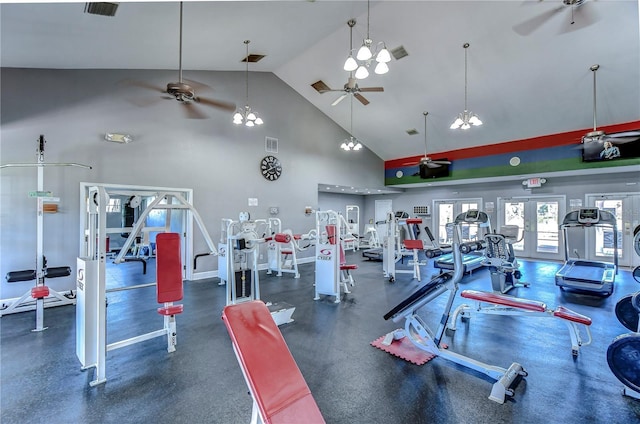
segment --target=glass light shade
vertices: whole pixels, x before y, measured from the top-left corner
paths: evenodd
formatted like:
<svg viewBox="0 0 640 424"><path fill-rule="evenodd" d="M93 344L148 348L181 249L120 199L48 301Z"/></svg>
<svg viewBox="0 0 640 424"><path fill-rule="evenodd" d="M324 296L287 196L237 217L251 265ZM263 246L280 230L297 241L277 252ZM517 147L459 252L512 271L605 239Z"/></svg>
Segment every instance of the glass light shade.
<svg viewBox="0 0 640 424"><path fill-rule="evenodd" d="M464 123L462 119L458 116L455 121L454 121L450 127L450 129L456 129L460 128L463 124Z"/></svg>
<svg viewBox="0 0 640 424"><path fill-rule="evenodd" d="M258 125L262 125L264 123L262 119L259 117L257 117L255 121L255 124Z"/></svg>
<svg viewBox="0 0 640 424"><path fill-rule="evenodd" d="M391 61L391 58L388 50L387 50L385 46L382 50L380 50L376 56L376 61L379 62L383 63L387 63Z"/></svg>
<svg viewBox="0 0 640 424"><path fill-rule="evenodd" d="M464 130L469 129L471 127L469 123L463 123L461 127L460 128Z"/></svg>
<svg viewBox="0 0 640 424"><path fill-rule="evenodd" d="M474 114L470 117L469 122L469 123L475 126L479 126L482 125L482 121L477 117L478 116Z"/></svg>
<svg viewBox="0 0 640 424"><path fill-rule="evenodd" d="M371 58L372 57L372 53L366 42L368 40L365 40L365 41L358 51L357 56L356 56L358 60L367 60Z"/></svg>
<svg viewBox="0 0 640 424"><path fill-rule="evenodd" d="M344 150L347 151L349 150L349 148L345 142L343 142L340 147Z"/></svg>
<svg viewBox="0 0 640 424"><path fill-rule="evenodd" d="M355 78L358 79L364 79L368 77L369 76L369 72L368 71L364 65L361 65L357 70L355 73Z"/></svg>
<svg viewBox="0 0 640 424"><path fill-rule="evenodd" d="M249 112L246 117L246 119L250 121L254 121L256 120L256 116L253 112Z"/></svg>
<svg viewBox="0 0 640 424"><path fill-rule="evenodd" d="M354 146L353 150L356 150L357 151L361 149L362 148L362 144L359 142Z"/></svg>
<svg viewBox="0 0 640 424"><path fill-rule="evenodd" d="M356 61L351 54L346 60L343 69L350 72L356 70L358 66L357 62Z"/></svg>
<svg viewBox="0 0 640 424"><path fill-rule="evenodd" d="M379 62L376 66L374 70L375 73L380 75L385 74L390 70L385 62Z"/></svg>
<svg viewBox="0 0 640 424"><path fill-rule="evenodd" d="M253 127L255 125L253 121L249 120L247 120L245 124L245 126L249 127Z"/></svg>
<svg viewBox="0 0 640 424"><path fill-rule="evenodd" d="M233 118L234 122L239 121L241 122L243 118L241 113L240 112L236 112L233 116Z"/></svg>

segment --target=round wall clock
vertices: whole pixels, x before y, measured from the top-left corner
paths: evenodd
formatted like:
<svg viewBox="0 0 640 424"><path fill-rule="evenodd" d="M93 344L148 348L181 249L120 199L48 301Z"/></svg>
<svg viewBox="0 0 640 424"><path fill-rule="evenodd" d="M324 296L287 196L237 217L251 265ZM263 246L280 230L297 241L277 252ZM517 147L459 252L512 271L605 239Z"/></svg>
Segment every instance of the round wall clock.
<svg viewBox="0 0 640 424"><path fill-rule="evenodd" d="M280 162L276 157L272 155L268 155L261 160L260 167L261 172L264 178L270 181L274 181L278 179L281 175L282 171L282 166Z"/></svg>

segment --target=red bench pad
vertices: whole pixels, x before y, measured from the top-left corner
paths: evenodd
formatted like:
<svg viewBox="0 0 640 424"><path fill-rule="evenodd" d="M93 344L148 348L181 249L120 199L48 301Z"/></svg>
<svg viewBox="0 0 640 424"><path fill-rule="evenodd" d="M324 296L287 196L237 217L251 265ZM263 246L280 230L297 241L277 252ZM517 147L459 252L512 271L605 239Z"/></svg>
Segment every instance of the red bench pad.
<svg viewBox="0 0 640 424"><path fill-rule="evenodd" d="M556 317L579 323L586 325L591 325L592 321L591 318L571 310L563 306L559 306L554 310L553 315Z"/></svg>
<svg viewBox="0 0 640 424"><path fill-rule="evenodd" d="M407 220L406 218L406 223L409 224L420 224L422 223L422 219L420 218L408 218Z"/></svg>
<svg viewBox="0 0 640 424"><path fill-rule="evenodd" d="M461 292L461 297L479 301L489 303L531 311L540 312L546 312L546 305L542 302L498 294L472 290L465 290Z"/></svg>
<svg viewBox="0 0 640 424"><path fill-rule="evenodd" d="M305 380L298 367L266 305L260 300L225 306L222 317L228 331L251 392L265 423L321 423L325 422Z"/></svg>
<svg viewBox="0 0 640 424"><path fill-rule="evenodd" d="M156 287L157 297L157 302L162 303L178 301L183 298L183 289L182 270L181 255L180 251L181 247L180 235L177 233L159 233L156 237L156 275L157 283Z"/></svg>
<svg viewBox="0 0 640 424"><path fill-rule="evenodd" d="M164 307L157 308L157 312L162 315L165 316L169 316L179 314L183 312L183 307L182 303L177 305L172 305Z"/></svg>
<svg viewBox="0 0 640 424"><path fill-rule="evenodd" d="M407 249L423 249L424 247L423 241L420 239L417 240L405 239L404 244Z"/></svg>
<svg viewBox="0 0 640 424"><path fill-rule="evenodd" d="M359 267L355 264L341 264L340 267L341 270L353 270L358 268Z"/></svg>

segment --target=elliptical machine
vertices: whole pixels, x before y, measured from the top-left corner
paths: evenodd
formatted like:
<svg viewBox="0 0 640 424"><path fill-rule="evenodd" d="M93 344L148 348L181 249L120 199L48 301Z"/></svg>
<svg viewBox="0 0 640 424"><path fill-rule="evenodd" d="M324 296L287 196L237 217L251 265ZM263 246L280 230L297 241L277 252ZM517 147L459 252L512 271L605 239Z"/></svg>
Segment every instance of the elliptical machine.
<svg viewBox="0 0 640 424"><path fill-rule="evenodd" d="M624 385L622 394L640 400L640 290L638 292L624 296L617 303L615 309L616 316L622 325L632 332L617 336L607 348L607 362L612 372ZM640 256L640 225L634 229L634 236L633 243L635 252ZM640 265L633 270L633 278L640 283Z"/></svg>

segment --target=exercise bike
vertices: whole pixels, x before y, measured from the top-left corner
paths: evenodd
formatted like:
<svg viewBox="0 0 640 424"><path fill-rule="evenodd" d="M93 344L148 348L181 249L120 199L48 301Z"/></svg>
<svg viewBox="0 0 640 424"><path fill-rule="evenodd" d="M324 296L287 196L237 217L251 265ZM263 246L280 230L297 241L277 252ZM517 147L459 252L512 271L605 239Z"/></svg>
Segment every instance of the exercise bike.
<svg viewBox="0 0 640 424"><path fill-rule="evenodd" d="M621 324L632 332L617 336L607 348L607 362L612 372L624 385L623 394L636 399L640 399L640 290L638 292L624 296L616 303L615 314ZM640 225L634 229L634 247L636 254L640 255ZM633 278L640 283L640 265L633 270Z"/></svg>

